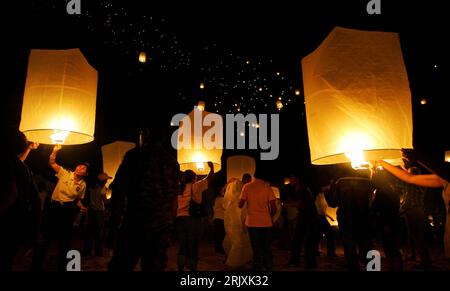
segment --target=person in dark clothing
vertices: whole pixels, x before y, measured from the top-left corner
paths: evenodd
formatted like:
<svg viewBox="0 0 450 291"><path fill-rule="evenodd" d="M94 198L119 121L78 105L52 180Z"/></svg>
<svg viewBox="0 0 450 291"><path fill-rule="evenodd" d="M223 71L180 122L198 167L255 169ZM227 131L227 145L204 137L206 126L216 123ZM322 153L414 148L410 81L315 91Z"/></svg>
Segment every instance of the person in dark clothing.
<svg viewBox="0 0 450 291"><path fill-rule="evenodd" d="M408 235L408 240L410 248L410 259L415 261L416 250L420 257L421 264L424 269L430 268L431 262L425 237L425 234L427 219L425 212L425 208L424 199L425 201L426 188L406 183L399 181L398 187L402 193L404 198L401 204L401 209L406 219ZM421 173L419 168L415 167L412 167L407 170L411 175L420 175Z"/></svg>
<svg viewBox="0 0 450 291"><path fill-rule="evenodd" d="M374 201L373 202L372 207L378 231L381 235L384 253L386 257L387 267L388 270L399 271L403 269L402 255L400 249L400 219L399 215L400 205L400 194L395 185L396 182L394 177L386 171L376 171L372 179L373 183L377 189Z"/></svg>
<svg viewBox="0 0 450 291"><path fill-rule="evenodd" d="M325 199L323 191L317 194L315 204L316 202L316 206L318 213L318 232L319 238L318 236L319 243L316 245L319 247L322 235L326 238L327 246L327 257L336 257L335 248L335 237L333 229L328 220L331 217L327 217L326 211L328 206ZM320 255L320 251L318 248L318 252Z"/></svg>
<svg viewBox="0 0 450 291"><path fill-rule="evenodd" d="M114 248L114 254L108 266L108 271L132 271L141 258L141 271L160 271L165 269L167 265L167 250L173 222L172 213L172 202L178 191L179 171L179 165L172 155L159 143L150 143L147 135L141 147L133 149L127 152L116 174L115 179L110 186L112 188L111 205L112 232L120 226L117 243ZM110 246L114 245L110 240ZM115 234L109 237L114 238Z"/></svg>
<svg viewBox="0 0 450 291"><path fill-rule="evenodd" d="M213 224L214 240L215 252L221 254L225 254L225 250L223 248L223 243L225 236L224 218L224 214L225 210L223 205L224 201L224 197L225 187L222 187L219 193L221 193L215 198L214 209Z"/></svg>
<svg viewBox="0 0 450 291"><path fill-rule="evenodd" d="M2 152L1 161L3 166L0 171L1 188L0 191L0 231L1 235L0 244L0 271L12 271L14 258L17 254L21 246L26 243L30 243L35 245L40 242L39 222L40 212L40 202L38 193L33 182L32 173L24 162L30 151L37 148L37 144L28 142L24 134L18 130L10 128L5 130L2 135L5 139L5 148Z"/></svg>
<svg viewBox="0 0 450 291"><path fill-rule="evenodd" d="M338 179L335 183L332 183L330 188L325 191L325 197L329 206L334 208L338 206L337 215L340 231L344 247L344 251L347 267L351 270L359 270L359 258L366 258L367 251L371 250L370 227L370 215L369 210L370 204L374 191L374 187L369 178L371 175L368 170L358 170L362 172L360 177L347 177Z"/></svg>
<svg viewBox="0 0 450 291"><path fill-rule="evenodd" d="M314 268L316 265L316 260L318 240L318 215L314 197L310 189L302 183L300 182L299 178L295 176L290 176L290 190L294 193L290 195L299 197L296 203L298 211L297 222L294 232L291 249L291 257L288 266L298 266L300 263L301 250L304 249L304 256L306 263L309 268Z"/></svg>
<svg viewBox="0 0 450 291"><path fill-rule="evenodd" d="M83 255L87 256L91 256L93 248L95 244L95 256L102 257L103 255L103 233L105 221L105 211L106 193L107 189L105 186L107 181L112 178L108 174L104 173L100 173L97 177L97 181L93 188L90 191L88 195L88 236L85 242Z"/></svg>

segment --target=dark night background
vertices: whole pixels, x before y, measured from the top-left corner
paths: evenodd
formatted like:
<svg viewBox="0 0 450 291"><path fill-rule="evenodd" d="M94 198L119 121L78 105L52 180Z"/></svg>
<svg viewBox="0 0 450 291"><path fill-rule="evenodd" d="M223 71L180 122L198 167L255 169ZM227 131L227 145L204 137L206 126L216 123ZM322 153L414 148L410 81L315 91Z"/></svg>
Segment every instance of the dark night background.
<svg viewBox="0 0 450 291"><path fill-rule="evenodd" d="M169 126L170 118L176 113L188 113L199 100L206 100L206 111L221 113L278 113L275 102L281 96L285 107L280 112L280 154L278 160L265 163L273 174L272 179L276 180L294 171L310 179L314 173L330 171L333 167L312 168L310 162L304 111L301 69L301 59L313 51L335 26L367 30L399 32L412 94L415 147L442 160L445 151L450 149L448 130L449 95L445 89L449 80L448 51L448 16L442 1L382 1L382 15L368 15L366 9L367 1L318 1L307 5L299 1L286 2L272 1L267 3L227 1L215 2L172 2L162 5L147 1L99 1L81 0L81 15L67 15L65 1L48 1L20 1L16 7L2 7L3 22L2 97L2 124L19 125L22 99L26 75L28 54L32 48L55 49L80 48L92 66L97 69L99 76L97 102L95 141L89 144L64 148L59 157L62 165L73 166L77 160L86 160L92 163L91 173L96 173L102 169L100 146L118 140L136 141L138 130L145 127L165 129L169 137L175 128ZM50 174L47 163L51 147L43 145L29 157L28 163L35 172ZM145 51L149 60L144 64L138 62L139 51ZM224 158L237 152L224 151ZM419 103L424 97L427 101L426 106ZM205 89L198 88L200 83L205 83ZM298 97L294 93L297 88L301 92Z"/></svg>

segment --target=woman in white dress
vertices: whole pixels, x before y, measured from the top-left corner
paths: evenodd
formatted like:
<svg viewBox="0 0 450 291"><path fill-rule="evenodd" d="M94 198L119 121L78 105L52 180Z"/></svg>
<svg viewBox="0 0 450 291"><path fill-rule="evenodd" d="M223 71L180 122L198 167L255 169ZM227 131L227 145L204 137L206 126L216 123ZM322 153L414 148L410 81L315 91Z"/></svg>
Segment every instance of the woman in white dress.
<svg viewBox="0 0 450 291"><path fill-rule="evenodd" d="M225 212L224 219L224 223L226 235L224 241L223 246L227 256L225 264L231 268L239 268L251 261L253 255L251 246L246 226L244 224L246 213L246 207L240 209L238 205L243 184L239 179L233 179L228 182L226 187L224 199L224 206Z"/></svg>

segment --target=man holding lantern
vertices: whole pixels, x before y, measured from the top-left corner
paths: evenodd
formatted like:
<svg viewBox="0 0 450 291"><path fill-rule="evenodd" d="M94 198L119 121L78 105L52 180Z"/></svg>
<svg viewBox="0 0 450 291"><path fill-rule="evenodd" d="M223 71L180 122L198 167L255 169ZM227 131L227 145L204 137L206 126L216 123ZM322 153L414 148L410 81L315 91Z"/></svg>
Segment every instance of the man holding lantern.
<svg viewBox="0 0 450 291"><path fill-rule="evenodd" d="M33 269L38 270L42 269L44 263L45 255L52 239L57 239L60 244L58 264L58 270L62 271L66 270L66 255L69 248L69 244L73 230L73 224L78 210L82 213L86 212L87 208L82 205L81 201L84 197L86 188L86 184L84 179L88 174L88 163L79 163L73 172L62 167L56 163L56 156L63 146L56 144L49 158L49 165L55 171L58 181L51 197L51 203L44 213L42 228L44 239L42 246L35 251L33 262Z"/></svg>

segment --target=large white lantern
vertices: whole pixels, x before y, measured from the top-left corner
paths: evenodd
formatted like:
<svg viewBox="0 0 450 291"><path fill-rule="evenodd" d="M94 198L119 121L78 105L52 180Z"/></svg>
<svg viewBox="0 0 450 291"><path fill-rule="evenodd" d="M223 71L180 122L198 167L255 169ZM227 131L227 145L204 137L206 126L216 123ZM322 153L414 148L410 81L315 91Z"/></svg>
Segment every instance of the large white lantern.
<svg viewBox="0 0 450 291"><path fill-rule="evenodd" d="M68 145L88 143L94 139L97 85L98 78L97 71L91 67L79 49L57 50L42 50L32 49L29 58L27 77L23 100L20 130L32 141L44 144L52 144L59 143Z"/></svg>
<svg viewBox="0 0 450 291"><path fill-rule="evenodd" d="M127 152L135 147L135 143L122 141L118 141L102 146L103 170L106 173L113 178L107 182L106 186L109 186L110 182L113 180L122 161L124 156Z"/></svg>
<svg viewBox="0 0 450 291"><path fill-rule="evenodd" d="M251 175L253 177L255 172L256 166L255 159L251 157L243 155L238 155L234 156L228 157L227 162L227 181L228 181L233 178L236 178L240 180L242 179L243 174L247 173Z"/></svg>
<svg viewBox="0 0 450 291"><path fill-rule="evenodd" d="M181 120L181 125L178 132L177 158L181 171L192 170L198 175L208 175L209 169L206 162L211 161L214 165L214 172L220 171L221 167L221 159L223 147L223 132L222 117L217 114L208 112L204 110L204 103L200 106L196 106L193 111Z"/></svg>
<svg viewBox="0 0 450 291"><path fill-rule="evenodd" d="M312 164L320 165L350 162L356 168L376 159L397 159L401 157L401 148L412 148L412 119L411 96L407 74L402 55L398 33L353 30L337 27L328 36L315 51L302 60L302 70L304 86L306 114L311 160Z"/></svg>

